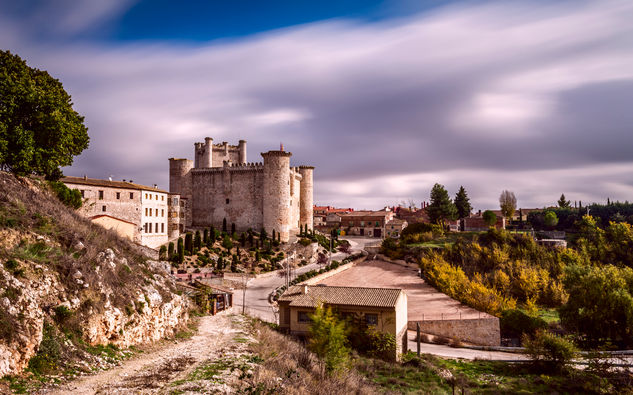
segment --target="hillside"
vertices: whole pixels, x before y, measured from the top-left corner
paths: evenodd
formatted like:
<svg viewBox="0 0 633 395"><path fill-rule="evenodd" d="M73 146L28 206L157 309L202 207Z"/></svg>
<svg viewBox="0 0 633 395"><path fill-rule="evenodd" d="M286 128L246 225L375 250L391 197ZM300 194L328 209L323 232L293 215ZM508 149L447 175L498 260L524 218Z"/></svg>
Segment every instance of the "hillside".
<svg viewBox="0 0 633 395"><path fill-rule="evenodd" d="M47 183L38 179L18 178L0 171L0 376L22 373L25 369L34 374L76 372L89 369L89 363L101 345L113 349L156 340L174 333L188 322L189 300L178 293L174 283L168 275L169 265L152 260L137 246L79 216L55 197Z"/></svg>

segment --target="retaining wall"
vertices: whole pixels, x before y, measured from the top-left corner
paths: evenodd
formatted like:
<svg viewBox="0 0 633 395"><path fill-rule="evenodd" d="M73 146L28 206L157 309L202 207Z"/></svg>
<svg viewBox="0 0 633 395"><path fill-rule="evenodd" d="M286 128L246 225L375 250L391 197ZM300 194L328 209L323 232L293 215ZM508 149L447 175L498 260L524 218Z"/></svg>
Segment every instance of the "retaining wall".
<svg viewBox="0 0 633 395"><path fill-rule="evenodd" d="M307 285L314 285L321 281L339 273L348 269L352 267L358 263L363 261L367 258L364 256L349 263L342 265L335 269L318 275L300 283Z"/></svg>
<svg viewBox="0 0 633 395"><path fill-rule="evenodd" d="M455 338L470 343L487 346L500 346L500 332L499 319L494 316L489 318L461 319L443 320L408 321L408 330L416 330L416 324L420 323L420 331L428 334L450 338Z"/></svg>

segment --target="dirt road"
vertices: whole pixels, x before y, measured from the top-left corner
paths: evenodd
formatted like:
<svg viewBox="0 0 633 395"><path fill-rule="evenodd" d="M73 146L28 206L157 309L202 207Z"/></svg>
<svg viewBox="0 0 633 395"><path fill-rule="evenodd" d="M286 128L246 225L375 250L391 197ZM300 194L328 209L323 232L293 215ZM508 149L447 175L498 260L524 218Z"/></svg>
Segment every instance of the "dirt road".
<svg viewBox="0 0 633 395"><path fill-rule="evenodd" d="M154 394L194 391L205 393L231 393L240 369L234 369L238 364L242 370L249 367L246 362L249 337L245 330L245 317L237 315L221 314L214 316L206 316L201 318L197 333L188 339L169 344L145 354L141 354L124 362L118 367L69 382L57 388L42 391L46 394Z"/></svg>

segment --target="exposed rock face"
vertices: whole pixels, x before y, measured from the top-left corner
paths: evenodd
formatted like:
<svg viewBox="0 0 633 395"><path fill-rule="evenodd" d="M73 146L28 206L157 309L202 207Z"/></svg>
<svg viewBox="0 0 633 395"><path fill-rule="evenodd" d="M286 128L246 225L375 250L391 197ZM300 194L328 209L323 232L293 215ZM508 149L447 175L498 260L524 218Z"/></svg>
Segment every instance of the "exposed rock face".
<svg viewBox="0 0 633 395"><path fill-rule="evenodd" d="M97 263L94 269L97 275L89 279L79 270L71 271L70 276L79 287L71 291L59 281L59 273L44 265L26 261L18 262L23 272L17 275L0 264L0 291L0 310L4 311L0 319L11 323L13 329L8 341L0 338L0 376L20 373L36 353L43 336L44 320L54 320L58 306L64 306L78 317L76 321L85 341L91 344L113 344L122 347L153 341L171 335L188 321L189 299L171 292L170 287L173 280L164 272L165 264L148 261L147 278L145 285L138 287L135 298L124 308L116 307L114 301L117 289L98 280L108 271L115 272L128 263L126 258L118 257L112 249L107 249L97 255Z"/></svg>

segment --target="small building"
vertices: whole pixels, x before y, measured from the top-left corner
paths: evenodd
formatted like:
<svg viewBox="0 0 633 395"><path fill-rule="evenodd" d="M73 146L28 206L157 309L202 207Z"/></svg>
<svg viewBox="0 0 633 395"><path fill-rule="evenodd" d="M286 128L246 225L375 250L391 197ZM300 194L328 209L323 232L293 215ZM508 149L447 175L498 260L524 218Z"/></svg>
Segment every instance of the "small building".
<svg viewBox="0 0 633 395"><path fill-rule="evenodd" d="M82 215L118 232L123 237L130 237L136 243L152 248L157 248L167 242L169 238L169 208L168 203L170 198L178 200L178 195L171 195L155 186L151 187L133 183L132 181L118 181L95 179L85 177L65 177L60 180L69 188L80 190L83 202L82 207L77 211ZM134 225L134 229L123 223L130 223Z"/></svg>
<svg viewBox="0 0 633 395"><path fill-rule="evenodd" d="M194 286L201 291L198 297L197 304L209 311L213 316L219 312L230 309L233 305L233 290L216 284L214 284L207 279L199 279L194 281Z"/></svg>
<svg viewBox="0 0 633 395"><path fill-rule="evenodd" d="M386 233L385 225L394 218L394 213L389 210L380 210L378 211L357 211L346 213L340 213L340 219L341 217L340 229L344 231L348 235L375 237L379 238L384 236Z"/></svg>
<svg viewBox="0 0 633 395"><path fill-rule="evenodd" d="M387 225L385 227L387 236L393 238L399 238L403 231L408 225L407 221L395 218L385 224Z"/></svg>
<svg viewBox="0 0 633 395"><path fill-rule="evenodd" d="M485 222L483 218L483 214L478 213L469 217L462 219L462 229L465 231L486 231L490 229L490 226ZM497 216L495 225L493 226L497 229L505 229L506 225L506 219L502 216Z"/></svg>
<svg viewBox="0 0 633 395"><path fill-rule="evenodd" d="M279 308L279 325L281 329L298 336L309 336L310 316L320 304L330 308L342 317L351 316L362 317L367 325L372 326L378 331L393 335L396 340L396 349L392 351L394 361L407 347L407 295L402 289L328 286L318 285L314 286L304 285L297 285L289 288L278 300Z"/></svg>

